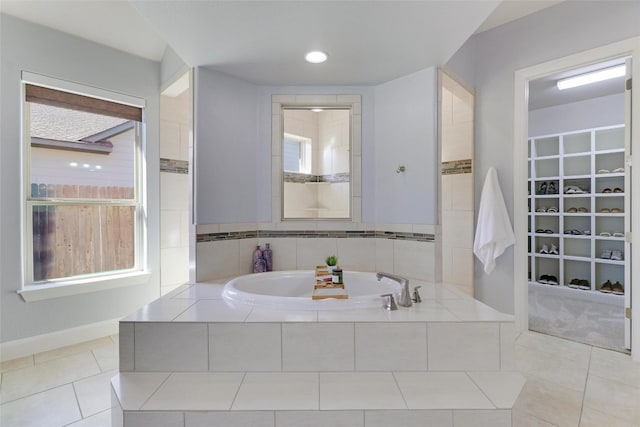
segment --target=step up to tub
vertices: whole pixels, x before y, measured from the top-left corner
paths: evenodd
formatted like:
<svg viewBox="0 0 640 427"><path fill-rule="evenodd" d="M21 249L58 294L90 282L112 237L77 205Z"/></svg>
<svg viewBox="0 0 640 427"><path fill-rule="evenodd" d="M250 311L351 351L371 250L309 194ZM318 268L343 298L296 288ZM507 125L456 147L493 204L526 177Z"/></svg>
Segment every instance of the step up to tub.
<svg viewBox="0 0 640 427"><path fill-rule="evenodd" d="M206 425L262 426L277 427L306 425L311 426L380 426L401 425L405 427L436 425L460 427L475 426L511 427L511 409L525 382L524 376L516 372L380 372L137 372L121 373L112 378L112 426L133 427L139 426L190 427Z"/></svg>

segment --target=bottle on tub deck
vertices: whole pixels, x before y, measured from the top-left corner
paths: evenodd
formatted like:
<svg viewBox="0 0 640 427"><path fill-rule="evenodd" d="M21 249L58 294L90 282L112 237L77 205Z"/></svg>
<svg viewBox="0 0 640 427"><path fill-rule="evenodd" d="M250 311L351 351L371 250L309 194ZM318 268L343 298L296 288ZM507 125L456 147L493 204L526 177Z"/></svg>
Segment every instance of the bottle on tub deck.
<svg viewBox="0 0 640 427"><path fill-rule="evenodd" d="M342 269L338 266L336 266L332 271L332 283L335 284L342 284L343 282L343 273Z"/></svg>
<svg viewBox="0 0 640 427"><path fill-rule="evenodd" d="M273 271L273 256L271 248L269 243L266 243L266 246L262 253L264 260L266 264L266 271L268 272Z"/></svg>
<svg viewBox="0 0 640 427"><path fill-rule="evenodd" d="M257 245L256 248L253 253L253 271L254 273L258 273L265 272L266 270L266 263L263 257L263 253L259 245Z"/></svg>

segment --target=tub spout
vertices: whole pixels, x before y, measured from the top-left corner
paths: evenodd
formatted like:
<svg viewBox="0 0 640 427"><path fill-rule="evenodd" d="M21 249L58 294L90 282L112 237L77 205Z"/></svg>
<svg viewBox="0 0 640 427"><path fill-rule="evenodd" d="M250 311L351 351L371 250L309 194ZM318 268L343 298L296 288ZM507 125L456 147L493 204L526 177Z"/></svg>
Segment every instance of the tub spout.
<svg viewBox="0 0 640 427"><path fill-rule="evenodd" d="M378 272L376 275L378 282L383 278L387 278L395 281L399 283L402 287L401 295L397 302L397 305L408 307L412 306L412 301L409 289L409 280L403 277L396 275L382 272Z"/></svg>

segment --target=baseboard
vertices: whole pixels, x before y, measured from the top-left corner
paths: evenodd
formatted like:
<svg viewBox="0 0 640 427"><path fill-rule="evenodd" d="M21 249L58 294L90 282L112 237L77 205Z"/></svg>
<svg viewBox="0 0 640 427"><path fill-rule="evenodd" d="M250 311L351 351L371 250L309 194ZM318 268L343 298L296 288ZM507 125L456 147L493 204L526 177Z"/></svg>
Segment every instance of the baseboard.
<svg viewBox="0 0 640 427"><path fill-rule="evenodd" d="M5 361L27 356L38 353L112 335L117 334L119 330L119 318L99 322L54 332L2 343L0 343L0 361Z"/></svg>

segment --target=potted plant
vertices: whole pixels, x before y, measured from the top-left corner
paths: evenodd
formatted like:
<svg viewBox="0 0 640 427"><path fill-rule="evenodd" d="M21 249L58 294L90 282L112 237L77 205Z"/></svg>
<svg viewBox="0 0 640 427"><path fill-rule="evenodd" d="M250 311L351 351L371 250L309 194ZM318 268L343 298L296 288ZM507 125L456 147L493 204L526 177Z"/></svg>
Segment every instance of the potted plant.
<svg viewBox="0 0 640 427"><path fill-rule="evenodd" d="M334 255L329 255L325 260L327 266L331 267L335 267L337 264L338 258Z"/></svg>

